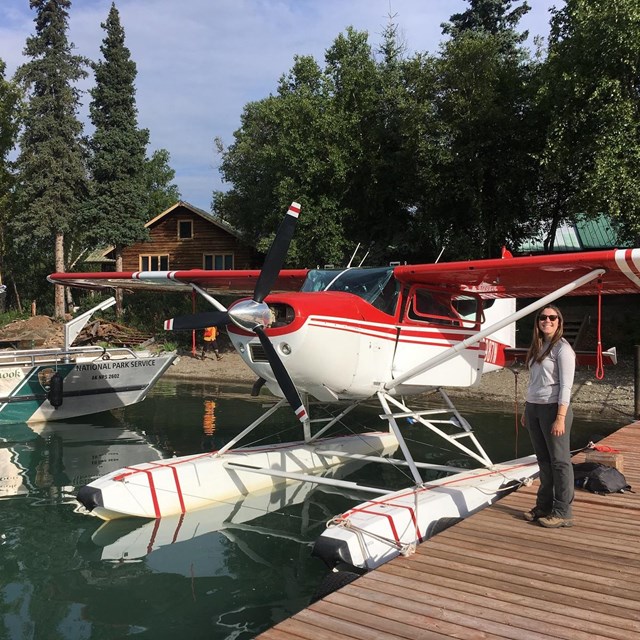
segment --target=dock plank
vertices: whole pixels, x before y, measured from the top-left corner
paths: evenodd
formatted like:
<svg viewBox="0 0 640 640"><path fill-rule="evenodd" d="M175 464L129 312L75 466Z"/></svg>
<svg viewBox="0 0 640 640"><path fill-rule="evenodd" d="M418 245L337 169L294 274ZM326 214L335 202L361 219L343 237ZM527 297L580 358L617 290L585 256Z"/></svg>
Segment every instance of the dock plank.
<svg viewBox="0 0 640 640"><path fill-rule="evenodd" d="M537 485L521 489L418 546L414 555L395 559L338 590L258 636L259 640L282 640L340 638L371 640L461 638L475 640L487 638L593 640L623 640L640 636L640 494L633 492L604 496L577 490L574 505L574 527L550 531L522 519L522 512L532 507ZM640 422L634 422L601 441L624 455L624 475L635 491L640 487ZM585 460L582 452L573 459L575 463Z"/></svg>

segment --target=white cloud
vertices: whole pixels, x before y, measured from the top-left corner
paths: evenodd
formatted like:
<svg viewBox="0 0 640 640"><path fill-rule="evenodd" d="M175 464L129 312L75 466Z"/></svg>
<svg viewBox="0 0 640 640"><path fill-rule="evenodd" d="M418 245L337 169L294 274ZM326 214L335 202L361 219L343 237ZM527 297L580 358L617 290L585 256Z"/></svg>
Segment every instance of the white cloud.
<svg viewBox="0 0 640 640"><path fill-rule="evenodd" d="M152 149L167 148L171 155L171 163L177 174L176 180L184 199L208 211L212 190L223 187L216 169L219 160L214 152L213 137L220 136L227 145L233 141L232 133L239 127L242 109L247 102L260 99L275 91L279 77L292 67L294 55L312 55L321 63L324 59L324 52L347 26L368 31L371 44L377 45L389 15L394 15L410 51L436 52L441 38L440 24L469 5L461 0L116 0L127 43L138 69L136 86L140 125L150 129ZM76 52L95 60L100 58L100 45L105 35L99 24L106 20L112 0L73 0L70 11L69 38L76 46ZM1 0L0 5L0 57L6 62L9 74L24 61L21 54L27 36L34 32L33 14L27 0ZM535 0L533 9L521 25L535 35L548 33L548 8L553 0Z"/></svg>

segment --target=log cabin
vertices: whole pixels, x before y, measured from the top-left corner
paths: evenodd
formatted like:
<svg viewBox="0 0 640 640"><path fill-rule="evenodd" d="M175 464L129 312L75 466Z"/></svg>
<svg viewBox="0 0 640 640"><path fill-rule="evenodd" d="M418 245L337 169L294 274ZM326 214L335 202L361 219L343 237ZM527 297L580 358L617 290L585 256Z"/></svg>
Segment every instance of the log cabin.
<svg viewBox="0 0 640 640"><path fill-rule="evenodd" d="M216 218L211 214L183 201L179 201L146 223L150 239L131 245L123 250L123 271L155 271L197 269L217 270L261 268L262 258L255 248L243 241L239 233L230 226ZM95 253L91 261L102 263L102 270L112 270L114 265L112 248L101 251L98 258Z"/></svg>

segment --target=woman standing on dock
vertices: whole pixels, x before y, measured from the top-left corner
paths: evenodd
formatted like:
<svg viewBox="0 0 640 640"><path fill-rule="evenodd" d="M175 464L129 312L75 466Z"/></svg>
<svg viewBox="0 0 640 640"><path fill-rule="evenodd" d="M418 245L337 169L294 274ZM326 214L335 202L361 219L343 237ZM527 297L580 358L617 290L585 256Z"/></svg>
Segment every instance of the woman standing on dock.
<svg viewBox="0 0 640 640"><path fill-rule="evenodd" d="M570 402L575 370L575 352L563 336L563 317L556 305L548 305L538 314L533 331L532 341L527 354L527 366L530 375L522 423L528 430L540 469L540 483L535 507L523 514L526 521L537 521L541 526L549 528L569 527L573 524L571 510L574 494L574 481L570 450L570 433L573 417Z"/></svg>

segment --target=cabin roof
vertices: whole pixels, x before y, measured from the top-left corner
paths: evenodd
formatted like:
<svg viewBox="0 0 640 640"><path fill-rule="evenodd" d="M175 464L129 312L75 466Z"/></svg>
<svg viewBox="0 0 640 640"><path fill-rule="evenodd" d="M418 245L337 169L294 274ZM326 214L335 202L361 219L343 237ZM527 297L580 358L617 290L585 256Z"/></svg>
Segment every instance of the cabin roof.
<svg viewBox="0 0 640 640"><path fill-rule="evenodd" d="M185 208L206 220L208 222L216 226L240 241L245 242L241 235L232 227L210 213L203 210L185 201L180 200L144 224L148 228L181 207ZM115 259L109 256L115 248L112 246L98 248L89 253L87 257L82 262L87 263L110 264L115 264Z"/></svg>
<svg viewBox="0 0 640 640"><path fill-rule="evenodd" d="M239 240L243 240L239 232L229 225L212 214L192 205L185 201L180 200L173 205L150 220L144 226L148 228L180 207L185 208L206 220L208 222L218 227L233 236Z"/></svg>
<svg viewBox="0 0 640 640"><path fill-rule="evenodd" d="M553 252L559 252L584 251L613 248L617 248L623 245L616 230L610 218L603 214L599 214L597 218L589 219L583 214L579 214L575 222L563 222L558 227L555 237ZM519 253L537 253L545 251L542 235L523 241L519 247Z"/></svg>

